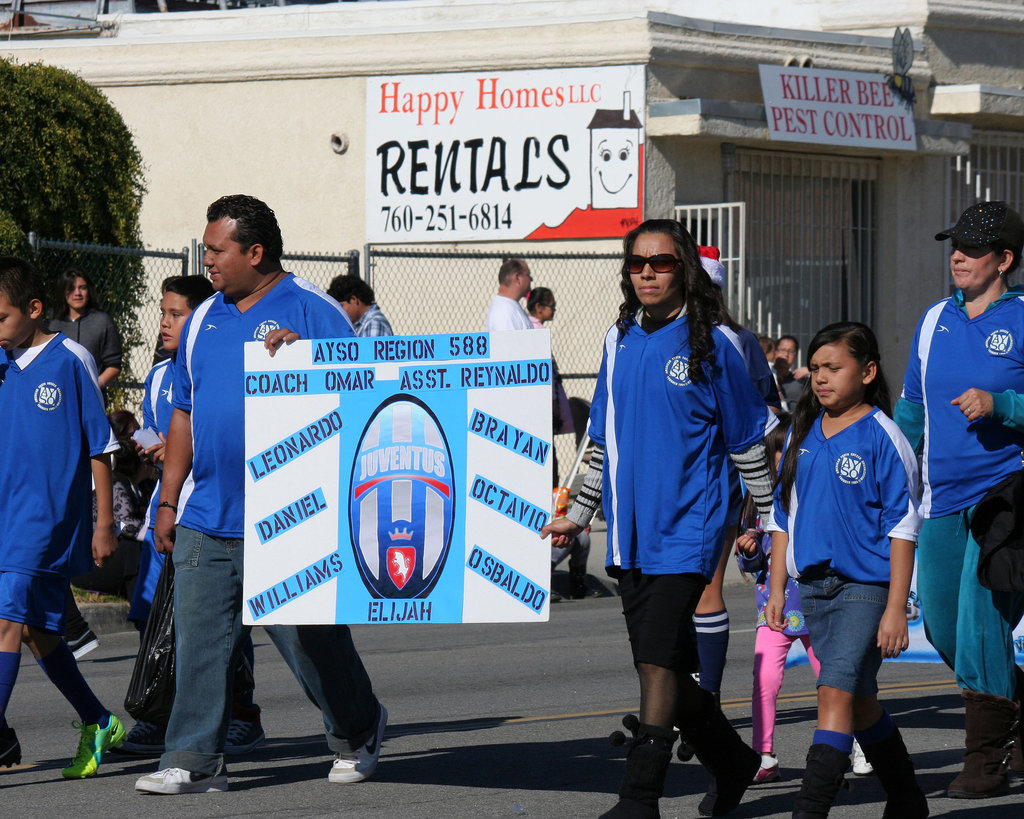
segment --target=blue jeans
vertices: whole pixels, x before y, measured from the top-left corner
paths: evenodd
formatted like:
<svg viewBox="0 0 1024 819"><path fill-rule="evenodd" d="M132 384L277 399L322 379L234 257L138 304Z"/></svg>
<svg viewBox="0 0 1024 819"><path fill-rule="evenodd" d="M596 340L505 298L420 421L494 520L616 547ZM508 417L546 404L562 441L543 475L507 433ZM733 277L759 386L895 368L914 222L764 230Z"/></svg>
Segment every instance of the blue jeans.
<svg viewBox="0 0 1024 819"><path fill-rule="evenodd" d="M243 540L221 539L179 525L172 557L175 566L176 696L166 733L166 751L161 757L160 768L175 767L213 776L224 770L223 749L231 710L233 679L244 636L250 631L242 623ZM265 630L285 659L306 695L322 711L328 747L335 753L354 751L366 743L376 726L378 707L368 675L353 644L348 626L341 625L314 626L268 626Z"/></svg>
<svg viewBox="0 0 1024 819"><path fill-rule="evenodd" d="M969 523L974 511L972 507L954 514L923 520L918 544L917 593L922 606L926 636L948 666L954 671L957 683L961 688L1011 699L1016 696L1016 671L1012 632L1024 613L1024 592L997 592L984 588L978 581L977 568L980 549L970 532Z"/></svg>

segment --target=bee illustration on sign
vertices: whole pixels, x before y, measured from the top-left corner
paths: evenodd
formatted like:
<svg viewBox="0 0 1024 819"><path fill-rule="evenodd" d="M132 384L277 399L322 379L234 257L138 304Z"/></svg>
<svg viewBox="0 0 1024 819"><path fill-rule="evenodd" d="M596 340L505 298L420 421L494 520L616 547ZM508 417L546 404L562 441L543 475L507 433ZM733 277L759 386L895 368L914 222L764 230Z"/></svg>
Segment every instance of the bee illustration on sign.
<svg viewBox="0 0 1024 819"><path fill-rule="evenodd" d="M913 82L909 77L909 71L913 62L913 42L909 29L897 27L893 36L892 53L893 73L886 76L887 85L892 93L903 101L908 109L912 110L916 99Z"/></svg>
<svg viewBox="0 0 1024 819"><path fill-rule="evenodd" d="M438 420L428 406L412 395L399 394L389 397L371 415L357 444L350 483L349 516L352 546L360 576L370 593L377 598L402 599L427 597L444 569L453 533L455 508L455 485L451 461L451 451Z"/></svg>

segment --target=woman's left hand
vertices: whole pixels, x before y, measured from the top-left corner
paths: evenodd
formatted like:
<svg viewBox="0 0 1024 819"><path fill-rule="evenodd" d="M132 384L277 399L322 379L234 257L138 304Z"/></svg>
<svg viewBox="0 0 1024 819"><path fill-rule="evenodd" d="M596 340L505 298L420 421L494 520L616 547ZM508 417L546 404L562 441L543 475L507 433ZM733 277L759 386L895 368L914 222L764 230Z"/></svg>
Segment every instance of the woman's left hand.
<svg viewBox="0 0 1024 819"><path fill-rule="evenodd" d="M975 388L971 388L955 399L950 404L959 406L960 410L970 422L982 417L991 417L994 406L992 393Z"/></svg>

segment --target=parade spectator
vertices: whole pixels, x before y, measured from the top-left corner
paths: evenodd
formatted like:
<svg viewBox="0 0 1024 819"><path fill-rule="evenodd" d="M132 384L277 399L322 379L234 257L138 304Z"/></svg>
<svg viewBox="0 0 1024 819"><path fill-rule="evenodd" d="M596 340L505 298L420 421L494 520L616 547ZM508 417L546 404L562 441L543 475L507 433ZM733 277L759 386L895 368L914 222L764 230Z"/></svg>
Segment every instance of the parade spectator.
<svg viewBox="0 0 1024 819"><path fill-rule="evenodd" d="M375 301L374 291L367 282L355 275L341 275L333 279L326 293L340 303L352 323L357 337L373 337L394 335L391 325Z"/></svg>
<svg viewBox="0 0 1024 819"><path fill-rule="evenodd" d="M65 779L94 777L106 751L123 741L124 729L117 717L99 701L83 677L68 645L58 636L63 632L66 601L70 594L70 577L81 573L92 563L99 567L117 548L114 526L109 453L119 446L104 412L94 363L86 350L59 333L47 334L43 321L44 286L31 265L19 258L0 258L0 396L0 455L6 467L0 471L0 598L0 765L13 765L21 761L21 743L5 718L19 670L22 640L27 643L41 669L79 715L80 740L74 760L61 772ZM89 515L91 483L96 488L97 516L95 529Z"/></svg>
<svg viewBox="0 0 1024 819"><path fill-rule="evenodd" d="M596 446L584 484L568 516L551 521L542 531L556 546L582 531L602 499L608 523L607 572L617 580L641 691L639 724L628 752L618 803L606 816L657 816L677 727L714 778L699 808L702 815L723 815L737 806L760 766L760 756L741 740L711 696L691 678L698 661L690 624L698 601L719 560L725 531L729 484L726 463L730 453L765 516L770 508L770 480L763 439L777 421L754 390L741 357L720 327L719 306L691 235L675 220L648 220L626 234L619 286L624 297L617 322L608 330L590 417L590 436Z"/></svg>
<svg viewBox="0 0 1024 819"><path fill-rule="evenodd" d="M794 371L799 351L799 342L793 335L783 335L776 341L774 367L778 385L785 403L784 409L793 412L807 382L807 377L798 377Z"/></svg>
<svg viewBox="0 0 1024 819"><path fill-rule="evenodd" d="M498 293L493 297L487 313L486 328L488 332L511 330L526 330L534 328L528 316L519 302L531 289L532 279L529 267L523 259L511 258L504 261L499 269L498 278L499 284Z"/></svg>
<svg viewBox="0 0 1024 819"><path fill-rule="evenodd" d="M282 238L275 214L265 203L247 195L224 196L208 207L203 260L217 294L191 313L184 325L174 367L173 413L169 424L155 528L157 549L172 555L175 571L176 672L178 692L167 728L159 770L136 780L136 791L163 794L227 791L223 752L231 710L231 680L248 627L242 625L244 453L243 358L244 343L260 337L271 354L280 344L300 338L338 338L352 335L351 324L338 304L321 290L281 269ZM355 783L370 777L376 768L388 713L375 696L347 625L272 625L265 628L311 701L321 710L328 744L335 757L328 779L338 783ZM187 477L192 483L191 493L181 492Z"/></svg>
<svg viewBox="0 0 1024 819"><path fill-rule="evenodd" d="M879 777L888 797L883 815L905 819L925 819L929 811L900 732L877 700L877 675L884 657L896 657L909 646L906 604L914 563L914 546L921 523L917 511L917 463L910 445L887 414L891 401L874 333L863 324L842 321L819 330L808 347L811 384L797 404L783 456L781 474L769 523L773 561L798 579L806 626L820 666L817 683L818 719L793 815L798 819L826 816L841 786L856 738ZM764 619L779 634L787 628L786 572L773 572Z"/></svg>
<svg viewBox="0 0 1024 819"><path fill-rule="evenodd" d="M982 586L978 578L979 546L971 527L976 505L990 489L1022 467L1021 454L1024 447L1024 384L1022 380L1021 345L1024 335L1024 287L1007 284L1020 265L1024 228L1020 215L1003 202L989 201L969 206L952 227L935 235L937 240L951 239L950 267L954 288L953 295L929 307L917 326L896 419L912 444L921 449L924 488L921 506L922 524L918 554L917 587L927 638L954 673L966 707L966 747L962 769L946 790L951 798L978 798L999 794L1007 790L1007 761L1017 772L1024 772L1019 717L1024 694L1024 673L1015 665L1013 630L1024 614L1024 591L995 591Z"/></svg>
<svg viewBox="0 0 1024 819"><path fill-rule="evenodd" d="M63 270L58 282L58 290L61 295L60 306L49 323L50 332L61 332L84 347L92 354L99 375L98 380L101 388L106 389L119 375L122 364L122 344L116 327L110 316L97 307L98 298L92 280L82 268L74 265Z"/></svg>

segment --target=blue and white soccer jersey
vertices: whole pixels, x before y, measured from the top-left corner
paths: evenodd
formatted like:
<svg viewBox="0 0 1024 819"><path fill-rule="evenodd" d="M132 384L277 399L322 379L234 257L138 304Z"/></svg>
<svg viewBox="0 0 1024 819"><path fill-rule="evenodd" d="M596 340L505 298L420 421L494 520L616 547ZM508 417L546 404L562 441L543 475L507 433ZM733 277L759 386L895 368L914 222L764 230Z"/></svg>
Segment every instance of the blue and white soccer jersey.
<svg viewBox="0 0 1024 819"><path fill-rule="evenodd" d="M143 427L156 431L166 437L169 429L170 419L173 412L172 396L173 372L174 359L167 359L154 365L147 376L144 386L143 411ZM159 480L151 496L144 526L140 531L140 535L152 528L155 524L156 510L159 500Z"/></svg>
<svg viewBox="0 0 1024 819"><path fill-rule="evenodd" d="M970 423L951 401L971 387L995 393L1011 390L1024 393L1024 297L1009 297L970 320L952 297L929 307L917 326L903 389L903 399L926 406L922 468L922 517L934 519L975 505L993 485L1020 468L1024 435L993 419L983 417Z"/></svg>
<svg viewBox="0 0 1024 819"><path fill-rule="evenodd" d="M179 524L224 539L242 539L244 524L244 342L263 340L272 329L285 328L295 331L303 338L336 338L353 336L351 323L338 303L307 281L288 274L244 314L218 292L195 309L184 325L174 371L173 407L191 413L193 444L192 491L183 502L179 499Z"/></svg>
<svg viewBox="0 0 1024 819"><path fill-rule="evenodd" d="M85 348L59 333L42 346L18 352L17 360L9 350L0 396L0 459L4 464L0 477L0 570L65 580L88 570L92 566L91 547L93 529L91 513L92 475L90 457L118 450L118 443L106 417L92 356Z"/></svg>
<svg viewBox="0 0 1024 819"><path fill-rule="evenodd" d="M607 565L626 569L639 568L646 574L699 573L710 579L720 556L729 496L728 452L740 452L761 441L777 421L753 387L740 354L720 329L713 329L716 363L702 382L692 383L688 375L689 329L685 316L650 334L633 323L620 340L618 327L611 327L605 338L604 353L590 416L589 436L604 448L603 505L609 526Z"/></svg>
<svg viewBox="0 0 1024 819"><path fill-rule="evenodd" d="M830 438L823 436L820 413L800 447L796 479L790 496L788 514L782 507L780 483L767 529L788 533L787 571L796 578L812 566L828 566L843 577L859 583L887 583L890 579L890 537L916 542L921 523L917 508L917 463L912 448L895 423L878 408Z"/></svg>

